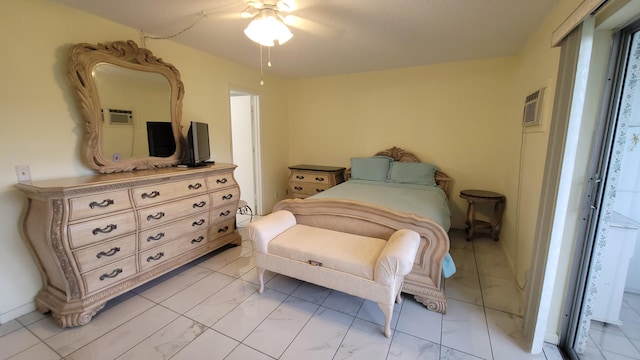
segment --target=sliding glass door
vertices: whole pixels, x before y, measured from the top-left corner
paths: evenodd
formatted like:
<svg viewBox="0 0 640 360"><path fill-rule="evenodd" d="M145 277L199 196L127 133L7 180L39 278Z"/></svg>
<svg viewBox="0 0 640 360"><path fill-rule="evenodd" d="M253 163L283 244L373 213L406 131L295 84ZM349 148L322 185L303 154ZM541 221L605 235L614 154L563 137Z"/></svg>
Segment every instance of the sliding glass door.
<svg viewBox="0 0 640 360"><path fill-rule="evenodd" d="M617 33L610 70L610 83L601 126L598 132L592 169L591 190L586 194L584 217L589 219L581 244L576 251L576 291L568 296L574 297L566 346L566 350L572 359L640 359L640 22L637 22Z"/></svg>

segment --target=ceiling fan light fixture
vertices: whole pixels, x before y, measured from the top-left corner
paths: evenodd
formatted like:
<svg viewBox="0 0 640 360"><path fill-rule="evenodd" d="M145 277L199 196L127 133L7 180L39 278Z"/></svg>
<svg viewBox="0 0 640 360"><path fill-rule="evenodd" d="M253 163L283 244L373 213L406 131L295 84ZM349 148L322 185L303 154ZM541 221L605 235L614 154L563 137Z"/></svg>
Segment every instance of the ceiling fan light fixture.
<svg viewBox="0 0 640 360"><path fill-rule="evenodd" d="M278 11L272 8L262 8L250 23L244 31L246 36L253 41L261 45L270 47L275 45L276 40L280 46L285 43L294 36L279 16Z"/></svg>

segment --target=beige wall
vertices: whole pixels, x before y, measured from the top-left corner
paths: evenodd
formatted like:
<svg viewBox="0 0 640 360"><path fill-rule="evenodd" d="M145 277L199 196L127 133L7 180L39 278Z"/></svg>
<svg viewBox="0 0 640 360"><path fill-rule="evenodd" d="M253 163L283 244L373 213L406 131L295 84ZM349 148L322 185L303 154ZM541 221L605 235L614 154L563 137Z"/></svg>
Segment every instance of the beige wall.
<svg viewBox="0 0 640 360"><path fill-rule="evenodd" d="M306 79L291 81L289 89L290 163L306 163L349 166L350 156L367 156L392 146L398 146L415 153L423 160L437 165L454 179L451 201L454 227L463 228L466 205L458 195L459 189L476 188L505 192L506 178L506 154L512 151L504 140L510 136L508 122L514 120L509 117L515 102L511 89L515 65L513 57L492 59L329 77Z"/></svg>
<svg viewBox="0 0 640 360"><path fill-rule="evenodd" d="M138 41L139 31L45 0L0 0L0 42L4 48L0 77L3 85L0 89L0 110L4 129L0 134L1 151L0 196L0 229L2 233L0 259L0 323L31 310L33 297L41 285L39 273L22 237L21 220L26 204L25 198L13 187L16 182L15 165L30 165L32 179L69 177L93 173L82 161L80 154L80 141L83 131L82 120L66 77L66 51L71 44L83 42L94 43L131 39ZM210 126L213 159L220 162L228 162L231 158L228 87L243 88L261 95L265 176L264 188L271 189L286 181L287 144L280 139L287 138L286 107L286 82L279 78L267 76L263 88L258 84L260 76L257 70L238 65L168 41L147 41L147 47L157 56L180 69L185 88L183 124L192 120L208 122ZM271 207L276 199L268 198L265 205Z"/></svg>

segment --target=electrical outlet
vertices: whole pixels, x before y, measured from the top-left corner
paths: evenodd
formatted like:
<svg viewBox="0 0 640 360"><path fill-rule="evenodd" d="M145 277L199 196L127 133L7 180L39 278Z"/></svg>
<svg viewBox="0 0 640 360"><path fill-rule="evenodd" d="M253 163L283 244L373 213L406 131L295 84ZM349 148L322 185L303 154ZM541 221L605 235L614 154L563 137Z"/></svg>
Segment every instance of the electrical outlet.
<svg viewBox="0 0 640 360"><path fill-rule="evenodd" d="M31 178L30 169L28 165L18 165L15 167L17 176L19 182L26 182L31 181Z"/></svg>

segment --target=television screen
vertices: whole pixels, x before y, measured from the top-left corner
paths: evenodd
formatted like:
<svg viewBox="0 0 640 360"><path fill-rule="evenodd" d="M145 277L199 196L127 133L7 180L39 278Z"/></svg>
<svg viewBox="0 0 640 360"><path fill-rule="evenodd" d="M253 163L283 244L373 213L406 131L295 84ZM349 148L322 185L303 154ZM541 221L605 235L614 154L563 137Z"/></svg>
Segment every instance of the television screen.
<svg viewBox="0 0 640 360"><path fill-rule="evenodd" d="M169 122L147 122L147 136L148 140L149 156L162 157L168 157L174 154L176 150L176 145L173 133L172 124Z"/></svg>
<svg viewBox="0 0 640 360"><path fill-rule="evenodd" d="M205 165L205 162L210 159L210 146L209 139L208 124L199 122L192 121L187 136L187 153L188 157L186 166L200 166Z"/></svg>

